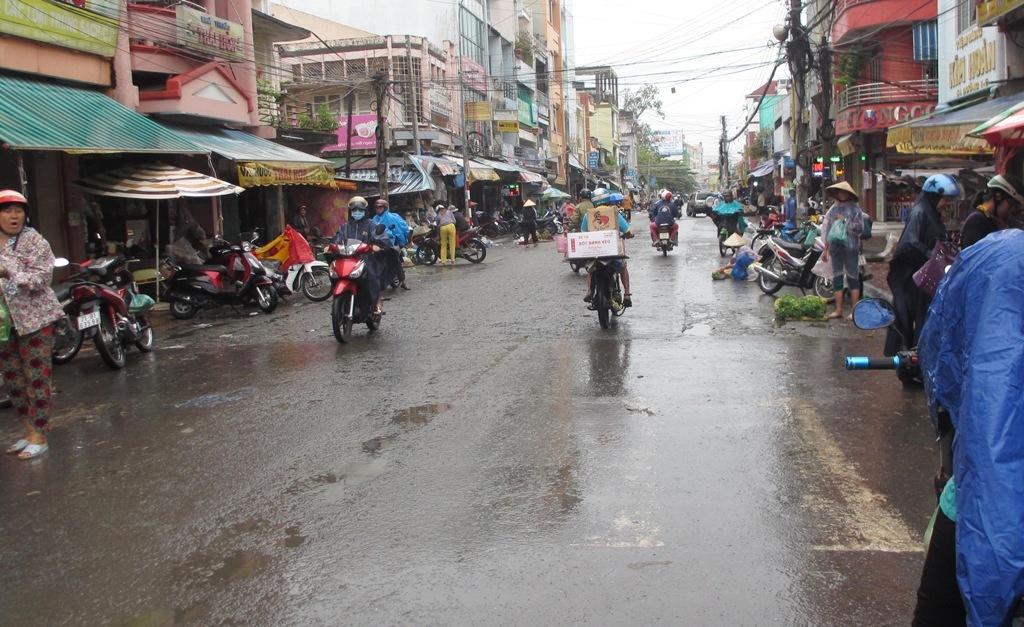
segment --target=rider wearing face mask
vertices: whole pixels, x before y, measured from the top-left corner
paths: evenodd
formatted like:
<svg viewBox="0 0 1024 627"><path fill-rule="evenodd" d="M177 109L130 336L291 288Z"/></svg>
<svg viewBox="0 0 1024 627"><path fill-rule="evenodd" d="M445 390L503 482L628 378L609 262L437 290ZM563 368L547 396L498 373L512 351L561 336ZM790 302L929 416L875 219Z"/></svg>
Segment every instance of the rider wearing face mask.
<svg viewBox="0 0 1024 627"><path fill-rule="evenodd" d="M331 244L345 244L346 240L354 239L372 245L374 253L366 259L366 268L371 299L375 302L378 312L382 309L382 301L381 292L385 284L384 281L390 282L390 277L386 276L387 263L380 252L391 249L391 242L385 229L379 235L376 231L377 224L368 216L368 202L362 197L356 196L351 199L349 205L349 220L340 226L338 230L331 240Z"/></svg>

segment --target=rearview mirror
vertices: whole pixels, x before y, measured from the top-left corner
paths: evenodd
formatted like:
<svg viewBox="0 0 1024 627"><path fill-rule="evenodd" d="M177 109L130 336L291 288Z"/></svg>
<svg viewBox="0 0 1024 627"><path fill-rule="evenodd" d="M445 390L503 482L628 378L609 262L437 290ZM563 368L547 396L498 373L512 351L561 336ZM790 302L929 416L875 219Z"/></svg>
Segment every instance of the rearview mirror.
<svg viewBox="0 0 1024 627"><path fill-rule="evenodd" d="M385 233L386 232L386 228L384 224L380 223L378 223L375 229L375 234L377 235L381 235Z"/></svg>
<svg viewBox="0 0 1024 627"><path fill-rule="evenodd" d="M859 329L870 330L885 328L891 325L895 319L895 313L893 307L888 301L880 299L863 299L854 307L853 314L853 319L854 323Z"/></svg>

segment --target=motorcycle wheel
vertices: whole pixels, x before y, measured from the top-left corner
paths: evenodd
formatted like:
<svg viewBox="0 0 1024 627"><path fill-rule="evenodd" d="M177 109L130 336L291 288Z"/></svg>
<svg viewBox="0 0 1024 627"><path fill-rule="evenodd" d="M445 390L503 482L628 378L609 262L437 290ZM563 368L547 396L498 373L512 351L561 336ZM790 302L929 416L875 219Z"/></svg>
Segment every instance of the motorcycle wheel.
<svg viewBox="0 0 1024 627"><path fill-rule="evenodd" d="M594 304L597 311L600 325L602 329L606 329L610 328L611 298L611 291L610 287L605 280L601 280L596 287L595 292Z"/></svg>
<svg viewBox="0 0 1024 627"><path fill-rule="evenodd" d="M328 268L318 266L312 269L311 272L303 274L300 283L302 293L310 300L314 302L322 302L331 296L332 290L332 285Z"/></svg>
<svg viewBox="0 0 1024 627"><path fill-rule="evenodd" d="M193 317L197 313L198 309L192 305L189 304L182 301L172 301L170 305L171 315L178 319L188 319Z"/></svg>
<svg viewBox="0 0 1024 627"><path fill-rule="evenodd" d="M473 263L480 263L486 258L486 247L478 238L468 241L464 248L465 251L464 258Z"/></svg>
<svg viewBox="0 0 1024 627"><path fill-rule="evenodd" d="M148 316L138 316L139 325L143 327L138 340L135 342L135 346L143 353L147 353L153 350L155 342L155 335Z"/></svg>
<svg viewBox="0 0 1024 627"><path fill-rule="evenodd" d="M783 286L782 282L775 280L760 272L758 274L758 284L760 288L764 293L769 295L777 293ZM777 257L773 256L763 264L764 268L777 274Z"/></svg>
<svg viewBox="0 0 1024 627"><path fill-rule="evenodd" d="M354 297L352 294L345 294L344 296L335 298L332 305L332 328L337 341L342 344L346 344L350 341L351 337L353 322L351 318L344 315L344 312L349 309L349 304Z"/></svg>
<svg viewBox="0 0 1024 627"><path fill-rule="evenodd" d="M661 251L663 254L663 256L667 256L669 249L667 246L661 246Z"/></svg>
<svg viewBox="0 0 1024 627"><path fill-rule="evenodd" d="M392 279L389 285L391 289L395 289L399 287L401 285L401 281L396 275L396 277Z"/></svg>
<svg viewBox="0 0 1024 627"><path fill-rule="evenodd" d="M277 306L279 301L277 291L271 286L263 285L259 285L254 287L256 303L259 309L265 313L272 313Z"/></svg>
<svg viewBox="0 0 1024 627"><path fill-rule="evenodd" d="M116 370L121 369L125 366L126 360L125 348L118 337L116 329L108 311L102 311L99 328L95 336L95 345L103 361L112 369Z"/></svg>
<svg viewBox="0 0 1024 627"><path fill-rule="evenodd" d="M376 331L380 327L381 316L371 314L366 322L367 327L370 332Z"/></svg>
<svg viewBox="0 0 1024 627"><path fill-rule="evenodd" d="M724 245L725 238L720 236L718 243L719 248L720 256L724 257L728 255L730 249Z"/></svg>
<svg viewBox="0 0 1024 627"><path fill-rule="evenodd" d="M817 276L816 275L812 288L814 295L824 299L829 303L832 303L835 299L835 288L832 280Z"/></svg>
<svg viewBox="0 0 1024 627"><path fill-rule="evenodd" d="M71 361L77 354L80 350L83 344L84 336L81 331L73 329L69 319L66 317L58 321L55 325L54 331L55 339L55 347L52 353L52 360L54 364L62 365ZM55 348L59 345L63 345L62 348Z"/></svg>
<svg viewBox="0 0 1024 627"><path fill-rule="evenodd" d="M751 241L750 248L756 253L760 253L760 250L764 245L767 241L769 236L767 234L754 236Z"/></svg>
<svg viewBox="0 0 1024 627"><path fill-rule="evenodd" d="M577 274L580 272L582 266L573 261L570 261L569 264L572 271Z"/></svg>

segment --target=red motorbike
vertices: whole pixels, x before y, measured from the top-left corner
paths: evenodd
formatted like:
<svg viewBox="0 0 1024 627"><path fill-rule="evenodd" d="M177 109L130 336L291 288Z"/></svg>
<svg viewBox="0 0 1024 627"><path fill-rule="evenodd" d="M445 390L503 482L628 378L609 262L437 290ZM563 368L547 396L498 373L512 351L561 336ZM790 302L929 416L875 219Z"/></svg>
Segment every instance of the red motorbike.
<svg viewBox="0 0 1024 627"><path fill-rule="evenodd" d="M480 263L486 258L487 247L480 235L480 227L473 227L457 234L455 256L463 258L473 263ZM430 247L434 259L440 259L440 238L439 231L435 228L430 234L425 237L421 246Z"/></svg>
<svg viewBox="0 0 1024 627"><path fill-rule="evenodd" d="M188 319L195 315L199 309L212 308L224 305L233 307L255 303L263 313L271 313L277 307L279 300L278 293L264 267L252 252L240 244L233 244L218 238L210 248L210 261L202 265L183 264L179 266L167 260L163 261L162 270L168 278L166 298L170 303L171 314L177 319Z"/></svg>
<svg viewBox="0 0 1024 627"><path fill-rule="evenodd" d="M331 244L326 252L326 256L336 279L333 286L332 323L333 332L338 342L346 344L350 341L353 325L365 323L371 332L377 329L381 323L382 313L376 311L376 302L371 296L369 281L371 276L366 266L369 257L373 255L373 246L356 239L349 239L343 244Z"/></svg>
<svg viewBox="0 0 1024 627"><path fill-rule="evenodd" d="M89 261L79 265L81 271L67 282L55 286L54 291L68 316L57 323L52 361L58 364L67 363L77 355L86 337L92 337L103 361L112 369L122 369L126 363L126 351L133 344L142 352L153 351L154 335L148 312L156 303L148 296L140 294L123 256L117 255Z"/></svg>

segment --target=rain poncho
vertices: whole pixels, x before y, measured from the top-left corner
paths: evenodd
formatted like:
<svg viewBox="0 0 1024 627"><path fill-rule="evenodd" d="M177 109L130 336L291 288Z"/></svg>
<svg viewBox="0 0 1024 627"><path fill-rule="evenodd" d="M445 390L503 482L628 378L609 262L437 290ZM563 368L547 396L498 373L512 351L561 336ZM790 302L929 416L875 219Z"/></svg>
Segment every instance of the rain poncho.
<svg viewBox="0 0 1024 627"><path fill-rule="evenodd" d="M957 576L967 611L968 623L973 626L1008 625L1017 600L1024 592L1024 368L1024 231L1008 230L993 234L961 253L937 291L920 337L919 353L931 407L942 406L949 411L956 434L953 444L957 526L956 534Z"/></svg>
<svg viewBox="0 0 1024 627"><path fill-rule="evenodd" d="M729 215L743 212L743 205L734 200L727 203L723 202L720 203L713 208L713 212L723 215Z"/></svg>
<svg viewBox="0 0 1024 627"><path fill-rule="evenodd" d="M397 246L404 246L408 244L409 229L408 224L399 216L386 209L380 214L373 216L372 220L377 223L384 224L387 229L388 234L393 244Z"/></svg>

